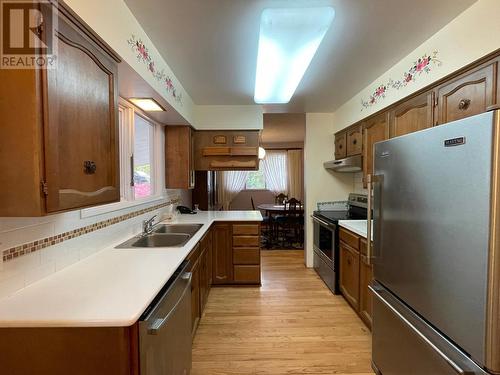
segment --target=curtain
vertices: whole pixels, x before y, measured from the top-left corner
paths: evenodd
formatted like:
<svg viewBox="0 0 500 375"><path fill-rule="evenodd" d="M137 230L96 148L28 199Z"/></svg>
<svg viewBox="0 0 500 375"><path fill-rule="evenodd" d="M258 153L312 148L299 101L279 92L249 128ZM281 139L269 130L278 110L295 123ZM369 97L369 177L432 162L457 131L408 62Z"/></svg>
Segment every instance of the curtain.
<svg viewBox="0 0 500 375"><path fill-rule="evenodd" d="M287 169L287 150L267 150L265 159L261 161L263 163L266 185L267 189L271 191L277 195L281 193L287 193L288 188Z"/></svg>
<svg viewBox="0 0 500 375"><path fill-rule="evenodd" d="M288 194L289 198L294 198L298 200L303 201L303 156L302 150L288 150L287 153L288 190Z"/></svg>
<svg viewBox="0 0 500 375"><path fill-rule="evenodd" d="M232 201L240 191L242 191L245 187L246 182L248 173L247 171L222 171L217 173L217 186L218 202L223 205L223 210L229 210Z"/></svg>

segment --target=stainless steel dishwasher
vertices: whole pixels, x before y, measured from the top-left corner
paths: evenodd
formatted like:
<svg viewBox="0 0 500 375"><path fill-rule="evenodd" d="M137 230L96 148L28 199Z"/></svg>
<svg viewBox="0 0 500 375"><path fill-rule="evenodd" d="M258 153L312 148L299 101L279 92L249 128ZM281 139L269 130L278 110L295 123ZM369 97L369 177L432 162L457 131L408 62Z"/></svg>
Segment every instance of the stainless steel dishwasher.
<svg viewBox="0 0 500 375"><path fill-rule="evenodd" d="M176 271L172 277L139 320L140 363L141 375L186 375L190 373L192 357L191 314L191 273L186 271L188 264L186 260Z"/></svg>

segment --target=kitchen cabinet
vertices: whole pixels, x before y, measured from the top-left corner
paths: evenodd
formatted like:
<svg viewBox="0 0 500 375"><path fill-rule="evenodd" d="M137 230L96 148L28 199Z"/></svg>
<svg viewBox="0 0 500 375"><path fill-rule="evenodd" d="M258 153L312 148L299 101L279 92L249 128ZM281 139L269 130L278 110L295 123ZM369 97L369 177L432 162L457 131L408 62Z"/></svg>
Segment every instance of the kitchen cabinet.
<svg viewBox="0 0 500 375"><path fill-rule="evenodd" d="M197 131L195 135L194 150L195 168L197 171L220 170L257 170L259 167L258 153L260 134L259 130L223 131L214 131Z"/></svg>
<svg viewBox="0 0 500 375"><path fill-rule="evenodd" d="M193 154L194 146L194 133L190 126L165 126L165 170L166 188L171 189L193 189L195 185L195 181L194 158Z"/></svg>
<svg viewBox="0 0 500 375"><path fill-rule="evenodd" d="M366 254L367 240L361 237L360 242L360 282L359 280L360 287L359 310L359 314L361 318L367 326L371 329L372 323L372 293L368 287L371 283L373 279L373 265L369 263Z"/></svg>
<svg viewBox="0 0 500 375"><path fill-rule="evenodd" d="M346 157L347 155L347 134L344 130L343 132L335 134L335 159L341 159Z"/></svg>
<svg viewBox="0 0 500 375"><path fill-rule="evenodd" d="M361 124L350 127L351 128L347 129L346 138L347 148L346 152L346 156L351 156L358 155L362 153L362 124Z"/></svg>
<svg viewBox="0 0 500 375"><path fill-rule="evenodd" d="M75 15L60 2L59 7L56 37L58 48L57 65L49 69L1 69L0 74L0 109L2 124L0 130L0 216L38 216L90 206L119 201L120 197L118 119L118 91L117 78L119 57ZM50 5L42 11L49 11Z"/></svg>
<svg viewBox="0 0 500 375"><path fill-rule="evenodd" d="M385 112L369 119L363 123L363 167L364 183L366 186L366 176L373 174L373 160L374 144L381 141L389 139L389 129L388 112Z"/></svg>
<svg viewBox="0 0 500 375"><path fill-rule="evenodd" d="M341 242L339 246L340 252L340 289L342 293L351 306L358 312L359 306L359 266L360 258L358 250L352 248L344 243Z"/></svg>
<svg viewBox="0 0 500 375"><path fill-rule="evenodd" d="M232 247L232 241L231 224L227 223L215 223L213 229L213 255L212 257L213 261L212 265L213 271L213 284L225 284L233 282L233 270Z"/></svg>
<svg viewBox="0 0 500 375"><path fill-rule="evenodd" d="M232 242L233 244L233 250L234 282L241 284L260 284L261 280L260 259L260 223L243 223L241 224L233 224L232 232L233 236Z"/></svg>
<svg viewBox="0 0 500 375"><path fill-rule="evenodd" d="M339 280L341 293L369 329L372 325L372 294L368 287L371 283L373 278L373 266L368 262L367 255L367 240L358 235L343 228L340 228L339 233L340 265L340 275Z"/></svg>
<svg viewBox="0 0 500 375"><path fill-rule="evenodd" d="M437 98L438 102L437 111L437 124L442 124L485 112L491 106L497 103L497 86L498 62L496 61L479 68L468 71L449 82L446 82L437 88Z"/></svg>
<svg viewBox="0 0 500 375"><path fill-rule="evenodd" d="M395 106L389 113L389 119L390 137L392 138L425 129L433 126L434 122L434 91L426 92Z"/></svg>

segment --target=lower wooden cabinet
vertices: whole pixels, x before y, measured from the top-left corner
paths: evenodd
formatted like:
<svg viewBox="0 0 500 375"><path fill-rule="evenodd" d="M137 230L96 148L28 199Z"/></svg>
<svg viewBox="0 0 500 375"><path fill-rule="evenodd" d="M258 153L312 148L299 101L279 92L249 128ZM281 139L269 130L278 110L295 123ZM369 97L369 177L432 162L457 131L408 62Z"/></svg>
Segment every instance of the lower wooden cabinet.
<svg viewBox="0 0 500 375"><path fill-rule="evenodd" d="M355 310L359 310L359 265L360 259L359 252L355 249L341 242L340 245L340 289L345 298Z"/></svg>
<svg viewBox="0 0 500 375"><path fill-rule="evenodd" d="M367 327L371 329L372 323L372 294L368 287L371 283L373 279L373 267L368 261L366 254L367 240L345 229L341 229L340 244L340 290L344 297L358 314ZM342 240L349 239L351 244L358 244L357 248L350 246Z"/></svg>
<svg viewBox="0 0 500 375"><path fill-rule="evenodd" d="M205 308L212 285L260 285L261 279L260 254L260 222L242 223L221 222L214 224L187 257L190 263L190 272L192 272L192 318L193 336Z"/></svg>
<svg viewBox="0 0 500 375"><path fill-rule="evenodd" d="M215 223L213 229L213 285L231 283L233 280L233 270L232 247L231 224L227 223Z"/></svg>

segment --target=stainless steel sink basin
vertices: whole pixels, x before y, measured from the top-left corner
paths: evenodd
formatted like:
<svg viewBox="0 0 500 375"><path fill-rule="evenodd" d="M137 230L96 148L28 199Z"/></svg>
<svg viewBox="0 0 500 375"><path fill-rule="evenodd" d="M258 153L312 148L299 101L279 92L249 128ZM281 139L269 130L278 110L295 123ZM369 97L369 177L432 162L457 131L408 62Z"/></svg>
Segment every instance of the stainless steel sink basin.
<svg viewBox="0 0 500 375"><path fill-rule="evenodd" d="M143 236L137 236L130 239L115 248L143 248L166 247L181 247L191 239L191 235L184 233L165 233L161 234L157 233L147 235Z"/></svg>
<svg viewBox="0 0 500 375"><path fill-rule="evenodd" d="M179 233L188 234L192 236L204 225L200 224L160 224L162 225L157 225L154 230L154 233Z"/></svg>

